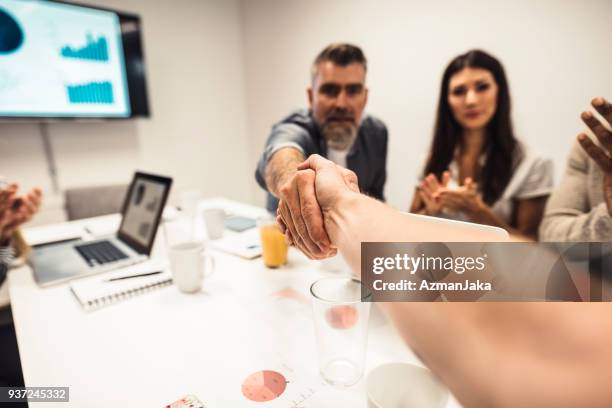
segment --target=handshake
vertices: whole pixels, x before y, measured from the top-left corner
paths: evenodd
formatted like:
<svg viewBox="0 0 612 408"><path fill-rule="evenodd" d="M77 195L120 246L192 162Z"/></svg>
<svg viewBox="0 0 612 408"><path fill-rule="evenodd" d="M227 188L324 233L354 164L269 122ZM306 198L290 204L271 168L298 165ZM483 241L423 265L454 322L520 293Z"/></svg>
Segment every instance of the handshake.
<svg viewBox="0 0 612 408"><path fill-rule="evenodd" d="M311 259L322 259L336 255L340 220L339 209L352 197L359 194L358 182L355 173L315 154L299 165L296 173L279 188L279 196L280 200L277 211L277 221L288 242L301 250Z"/></svg>

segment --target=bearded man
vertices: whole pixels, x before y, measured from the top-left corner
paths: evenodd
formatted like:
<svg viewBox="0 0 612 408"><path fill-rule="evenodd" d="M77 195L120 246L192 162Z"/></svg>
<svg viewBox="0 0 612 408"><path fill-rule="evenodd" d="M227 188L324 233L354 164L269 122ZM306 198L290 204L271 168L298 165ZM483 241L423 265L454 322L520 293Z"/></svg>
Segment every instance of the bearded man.
<svg viewBox="0 0 612 408"><path fill-rule="evenodd" d="M361 192L380 200L384 200L383 191L386 178L386 163L388 132L383 122L369 115L363 115L368 96L368 90L365 84L367 65L366 57L359 47L349 44L331 44L318 54L311 68L311 84L307 91L309 109L298 110L274 125L256 169L256 179L260 186L268 191L267 207L270 212L276 212L279 198L291 203L290 191L296 191L294 175L297 171L297 165L313 154L318 154L356 173ZM302 201L317 202L313 197L302 197ZM283 190L288 194L283 198Z"/></svg>

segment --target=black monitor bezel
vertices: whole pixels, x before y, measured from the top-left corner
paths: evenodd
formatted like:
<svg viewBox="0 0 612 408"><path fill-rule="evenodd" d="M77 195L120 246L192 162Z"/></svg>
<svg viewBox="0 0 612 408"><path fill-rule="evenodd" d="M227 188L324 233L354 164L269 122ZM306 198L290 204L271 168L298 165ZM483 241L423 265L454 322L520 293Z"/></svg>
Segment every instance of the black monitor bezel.
<svg viewBox="0 0 612 408"><path fill-rule="evenodd" d="M142 34L142 27L141 20L139 15L114 9L90 5L76 2L61 0L43 0L46 2L63 4L115 13L119 17L122 34L122 42L129 98L130 102L130 116L79 115L45 116L28 116L24 115L18 116L4 116L0 113L0 122L59 122L70 121L89 122L112 121L121 121L140 118L151 118L151 113L149 103L145 67L145 58ZM134 60L140 60L140 67L143 71L142 75L136 74L135 68L127 58L127 54L126 49L130 49L138 55ZM133 31L127 33L125 27L128 25L132 26L135 24L138 28L137 32L137 37L129 38L130 43L127 42L127 35L133 35ZM137 102L131 97L137 88L142 94L142 98Z"/></svg>
<svg viewBox="0 0 612 408"><path fill-rule="evenodd" d="M136 171L123 202L121 213L121 222L117 233L117 237L131 248L140 254L150 255L159 227L163 211L167 201L172 184L172 178L153 174ZM127 210L132 193L137 181L142 179L157 182L165 185L165 189L161 204L158 209L155 219L153 233L147 245L143 245L137 241L131 238L131 236L121 231L125 221L125 214Z"/></svg>

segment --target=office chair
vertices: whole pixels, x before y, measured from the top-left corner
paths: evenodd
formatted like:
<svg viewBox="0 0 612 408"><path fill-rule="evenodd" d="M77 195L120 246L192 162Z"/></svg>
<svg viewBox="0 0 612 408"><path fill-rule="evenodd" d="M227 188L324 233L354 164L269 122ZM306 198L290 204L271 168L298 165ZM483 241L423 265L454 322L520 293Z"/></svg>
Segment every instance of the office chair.
<svg viewBox="0 0 612 408"><path fill-rule="evenodd" d="M68 220L75 220L120 212L129 185L107 185L101 186L83 187L67 189L64 194L65 208Z"/></svg>

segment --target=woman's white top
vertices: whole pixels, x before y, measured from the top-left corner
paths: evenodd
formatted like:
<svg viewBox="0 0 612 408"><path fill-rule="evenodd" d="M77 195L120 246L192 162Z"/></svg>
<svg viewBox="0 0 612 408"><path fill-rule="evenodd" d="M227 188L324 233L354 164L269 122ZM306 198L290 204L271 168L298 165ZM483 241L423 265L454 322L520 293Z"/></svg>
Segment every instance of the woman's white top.
<svg viewBox="0 0 612 408"><path fill-rule="evenodd" d="M516 166L510 180L503 193L500 197L491 207L492 212L502 219L505 223L511 223L515 205L517 200L521 200L550 195L553 189L553 163L551 159L541 157L532 153L522 144L520 145L523 150L523 158L520 163ZM456 187L460 185L459 180L459 167L456 158L449 165L450 178L449 187ZM467 216L462 213L450 213L447 211L443 214L447 218L462 220L468 220ZM479 159L479 163L482 167L486 160L486 154L482 154ZM457 150L455 157L459 154Z"/></svg>

